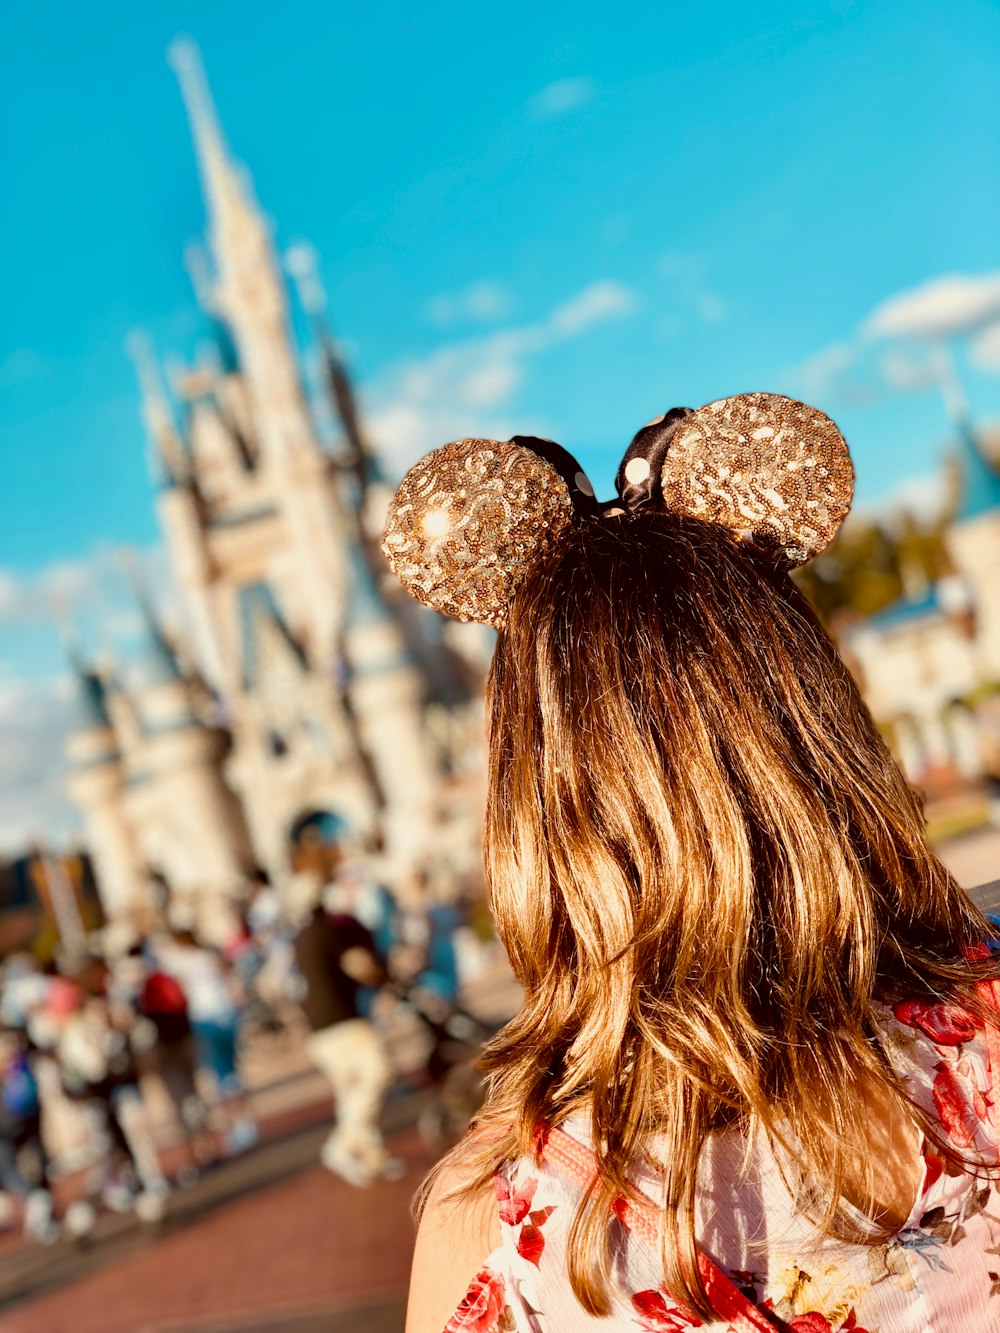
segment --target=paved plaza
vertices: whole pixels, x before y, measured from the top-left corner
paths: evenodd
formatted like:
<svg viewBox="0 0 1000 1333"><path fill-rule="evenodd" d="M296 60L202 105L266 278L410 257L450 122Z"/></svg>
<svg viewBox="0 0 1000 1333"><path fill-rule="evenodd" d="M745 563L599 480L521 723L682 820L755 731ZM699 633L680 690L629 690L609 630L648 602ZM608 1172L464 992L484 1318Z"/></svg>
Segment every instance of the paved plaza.
<svg viewBox="0 0 1000 1333"><path fill-rule="evenodd" d="M128 1218L106 1217L92 1244L83 1250L63 1242L47 1249L9 1242L0 1253L0 1284L5 1306L0 1322L1 1333L258 1333L266 1329L293 1333L400 1333L413 1235L409 1209L413 1191L435 1157L412 1128L400 1128L392 1137L393 1149L407 1164L402 1179L360 1191L338 1180L318 1164L318 1149L326 1132L325 1117L312 1114L307 1125L281 1134L244 1158L227 1163L191 1189L178 1193L164 1226L149 1231ZM410 1120L410 1108L396 1108L389 1118Z"/></svg>

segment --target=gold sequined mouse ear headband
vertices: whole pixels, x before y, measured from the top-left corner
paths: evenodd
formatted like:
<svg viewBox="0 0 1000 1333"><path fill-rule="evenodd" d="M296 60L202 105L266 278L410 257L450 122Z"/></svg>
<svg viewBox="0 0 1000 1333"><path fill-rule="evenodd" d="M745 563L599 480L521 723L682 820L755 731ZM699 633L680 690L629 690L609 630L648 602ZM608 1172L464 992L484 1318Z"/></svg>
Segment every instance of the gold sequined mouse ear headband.
<svg viewBox="0 0 1000 1333"><path fill-rule="evenodd" d="M600 504L583 470L568 451L550 441L517 435L507 442L463 439L430 452L407 473L389 508L383 548L397 577L414 598L452 617L503 627L511 597L533 563L573 524L587 519L612 518L645 508L666 509L721 525L781 554L792 567L813 558L830 542L850 508L855 478L847 447L836 425L817 409L778 395L754 393L719 400L697 410L674 409L636 434L617 473L617 499Z"/></svg>

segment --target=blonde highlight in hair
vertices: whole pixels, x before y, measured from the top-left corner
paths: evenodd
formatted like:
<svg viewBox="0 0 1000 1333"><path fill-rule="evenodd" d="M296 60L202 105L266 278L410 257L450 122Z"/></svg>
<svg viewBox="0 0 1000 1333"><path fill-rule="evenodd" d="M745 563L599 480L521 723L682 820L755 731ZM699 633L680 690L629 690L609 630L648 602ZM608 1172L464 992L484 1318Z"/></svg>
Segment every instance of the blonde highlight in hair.
<svg viewBox="0 0 1000 1333"><path fill-rule="evenodd" d="M489 779L484 855L497 926L525 995L521 1010L483 1052L492 1090L475 1134L455 1151L482 1184L506 1161L537 1152L537 1132L583 1110L589 1117L600 1174L573 1221L566 1257L573 1290L590 1313L608 1312L613 1199L635 1192L630 1179L654 1138L662 1176L663 1261L667 1290L705 1316L711 1313L696 1269L695 1206L698 1163L708 1134L729 1126L759 1129L787 1151L816 1196L822 1226L838 1225L849 1162L864 1159L867 1127L856 1089L867 1082L920 1122L881 1050L877 1002L910 997L966 997L977 974L964 951L986 935L985 920L924 843L921 808L881 739L837 650L784 570L768 554L709 524L672 514L641 512L579 523L518 589L496 648L489 684Z"/></svg>

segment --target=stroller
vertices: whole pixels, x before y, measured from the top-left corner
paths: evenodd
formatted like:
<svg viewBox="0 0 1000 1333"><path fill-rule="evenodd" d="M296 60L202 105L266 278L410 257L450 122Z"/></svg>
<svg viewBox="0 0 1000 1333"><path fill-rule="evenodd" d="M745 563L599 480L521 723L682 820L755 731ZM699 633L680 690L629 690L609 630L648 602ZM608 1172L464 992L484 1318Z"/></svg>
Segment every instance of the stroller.
<svg viewBox="0 0 1000 1333"><path fill-rule="evenodd" d="M433 1043L423 1070L433 1092L418 1120L418 1129L422 1138L428 1145L437 1147L445 1138L461 1136L485 1099L485 1080L477 1065L478 1054L483 1044L498 1030L456 1005L449 1003L417 983L390 981L385 988L419 1019L430 1035Z"/></svg>

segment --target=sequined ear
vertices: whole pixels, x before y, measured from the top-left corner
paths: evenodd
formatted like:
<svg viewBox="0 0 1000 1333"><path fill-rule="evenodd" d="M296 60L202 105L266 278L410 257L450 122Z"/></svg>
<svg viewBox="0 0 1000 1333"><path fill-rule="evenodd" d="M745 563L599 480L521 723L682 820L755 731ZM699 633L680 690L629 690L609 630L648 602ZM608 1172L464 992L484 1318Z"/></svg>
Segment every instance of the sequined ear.
<svg viewBox="0 0 1000 1333"><path fill-rule="evenodd" d="M566 479L553 464L523 442L467 439L444 445L425 456L406 475L390 505L382 548L396 576L414 598L445 614L502 628L511 598L532 562L574 521L574 505Z"/></svg>
<svg viewBox="0 0 1000 1333"><path fill-rule="evenodd" d="M809 561L829 544L850 508L855 475L845 441L833 421L812 406L779 395L754 392L712 402L686 417L676 428L662 464L661 481L665 506L725 526L765 544L778 546L792 566Z"/></svg>

